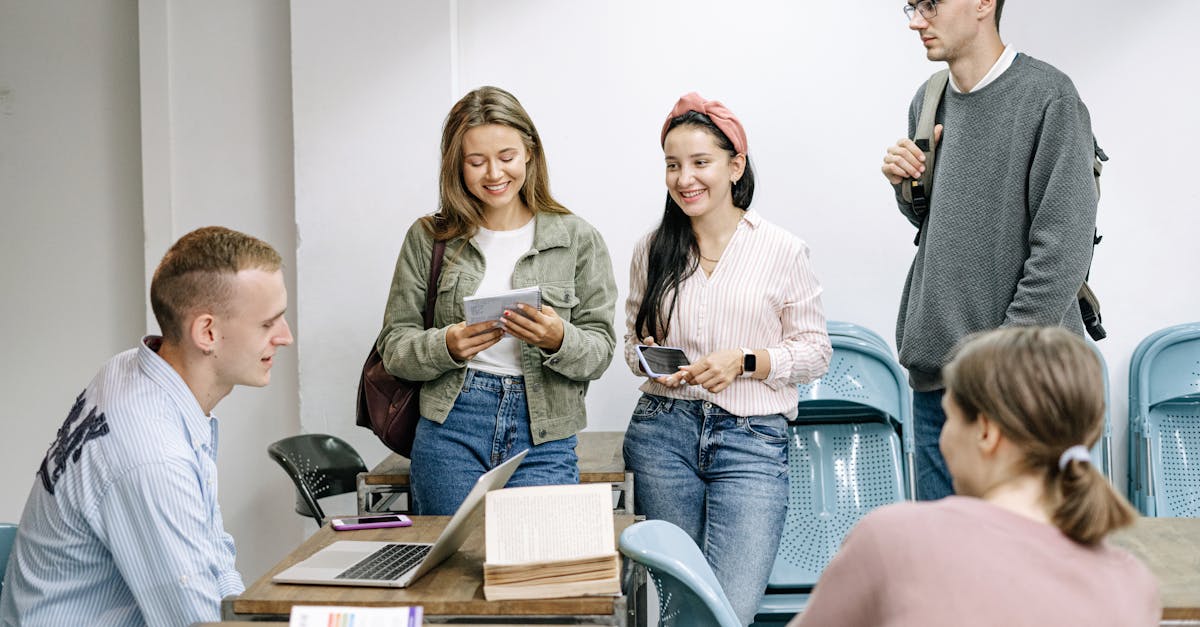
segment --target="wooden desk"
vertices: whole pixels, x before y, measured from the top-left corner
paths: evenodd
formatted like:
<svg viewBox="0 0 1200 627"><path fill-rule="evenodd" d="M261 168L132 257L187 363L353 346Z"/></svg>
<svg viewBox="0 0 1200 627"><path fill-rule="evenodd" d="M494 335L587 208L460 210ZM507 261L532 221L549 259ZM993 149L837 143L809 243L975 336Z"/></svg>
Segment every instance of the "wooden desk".
<svg viewBox="0 0 1200 627"><path fill-rule="evenodd" d="M1200 625L1200 518L1142 518L1131 528L1115 533L1111 538L1112 543L1129 551L1142 560L1158 578L1163 607L1163 626Z"/></svg>
<svg viewBox="0 0 1200 627"><path fill-rule="evenodd" d="M634 486L632 473L625 470L622 449L625 432L580 432L576 451L579 461L580 479L581 483L611 483L616 497L614 512L618 514L634 514ZM359 515L386 512L410 513L409 494L410 460L393 452L368 473L359 473L357 482L358 510ZM404 503L398 502L402 496Z"/></svg>
<svg viewBox="0 0 1200 627"><path fill-rule="evenodd" d="M228 597L222 601L222 620L244 620L287 617L293 604L366 606L417 605L423 606L426 623L466 622L519 625L537 622L626 626L639 624L644 619L645 597L645 571L624 558L623 587L626 596L525 600L486 601L482 591L482 565L484 557L483 528L482 523L456 554L405 589L340 586L278 584L271 582L272 576L302 560L336 540L434 542L450 518L416 516L412 527L334 532L327 524L240 595ZM615 542L623 530L634 522L634 516L618 515L615 519Z"/></svg>

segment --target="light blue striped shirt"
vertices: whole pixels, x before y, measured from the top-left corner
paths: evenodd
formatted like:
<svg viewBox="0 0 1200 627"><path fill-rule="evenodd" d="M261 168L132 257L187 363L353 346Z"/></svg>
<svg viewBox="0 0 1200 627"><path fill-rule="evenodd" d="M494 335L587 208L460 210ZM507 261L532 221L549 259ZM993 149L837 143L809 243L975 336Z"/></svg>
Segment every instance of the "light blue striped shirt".
<svg viewBox="0 0 1200 627"><path fill-rule="evenodd" d="M138 347L111 358L76 401L38 471L21 520L0 599L0 622L4 625L183 625L219 619L221 597L245 590L236 569L233 537L225 532L217 497L217 419L205 415L185 382L150 346L157 347L160 338L146 337Z"/></svg>

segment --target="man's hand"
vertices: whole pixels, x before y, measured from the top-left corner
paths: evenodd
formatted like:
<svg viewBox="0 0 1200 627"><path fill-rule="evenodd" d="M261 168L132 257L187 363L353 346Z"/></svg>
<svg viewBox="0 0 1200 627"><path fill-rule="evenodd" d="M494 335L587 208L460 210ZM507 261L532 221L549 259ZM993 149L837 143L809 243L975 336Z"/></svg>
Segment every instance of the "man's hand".
<svg viewBox="0 0 1200 627"><path fill-rule="evenodd" d="M446 344L451 357L458 362L466 361L497 343L502 338L503 334L495 321L485 321L471 325L461 322L449 327L446 333Z"/></svg>
<svg viewBox="0 0 1200 627"><path fill-rule="evenodd" d="M686 381L692 384L699 385L709 392L716 394L722 391L741 374L744 354L741 349L729 349L714 352L689 365L680 368Z"/></svg>
<svg viewBox="0 0 1200 627"><path fill-rule="evenodd" d="M523 303L518 304L519 311L506 310L500 324L502 329L518 339L551 352L557 352L561 347L564 334L563 322L554 309L544 305L540 310Z"/></svg>
<svg viewBox="0 0 1200 627"><path fill-rule="evenodd" d="M882 173L892 185L897 185L907 178L918 179L925 170L925 158L924 154L913 141L907 138L901 138L896 144L888 148L881 169ZM939 143L943 128L942 124L937 124L934 128L933 138L934 148Z"/></svg>

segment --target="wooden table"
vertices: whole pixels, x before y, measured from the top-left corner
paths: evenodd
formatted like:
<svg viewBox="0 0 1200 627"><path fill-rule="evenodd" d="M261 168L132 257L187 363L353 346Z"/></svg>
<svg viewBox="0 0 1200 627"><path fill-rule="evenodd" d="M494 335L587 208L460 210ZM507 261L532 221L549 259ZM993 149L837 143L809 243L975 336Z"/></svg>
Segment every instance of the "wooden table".
<svg viewBox="0 0 1200 627"><path fill-rule="evenodd" d="M615 499L615 514L634 514L633 475L625 470L622 448L625 432L597 432L579 432L576 453L579 460L580 482L585 483L612 483ZM409 513L410 460L397 454L392 453L368 473L359 473L357 482L358 510L359 515L386 512Z"/></svg>
<svg viewBox="0 0 1200 627"><path fill-rule="evenodd" d="M645 571L623 557L622 597L582 597L554 599L486 601L482 591L482 565L484 557L483 526L479 526L456 554L404 589L342 586L277 584L270 581L272 576L302 560L336 540L434 542L450 518L414 516L412 527L334 532L327 524L240 595L228 597L222 601L222 620L256 620L288 617L293 604L361 606L422 605L426 623L469 622L493 625L498 624L562 623L624 626L643 624L645 613ZM632 515L615 515L615 542L622 531L635 521Z"/></svg>
<svg viewBox="0 0 1200 627"><path fill-rule="evenodd" d="M1163 607L1162 625L1180 626L1185 625L1200 625L1200 518L1142 518L1131 528L1115 533L1111 538L1112 543L1129 551L1142 560L1158 578Z"/></svg>

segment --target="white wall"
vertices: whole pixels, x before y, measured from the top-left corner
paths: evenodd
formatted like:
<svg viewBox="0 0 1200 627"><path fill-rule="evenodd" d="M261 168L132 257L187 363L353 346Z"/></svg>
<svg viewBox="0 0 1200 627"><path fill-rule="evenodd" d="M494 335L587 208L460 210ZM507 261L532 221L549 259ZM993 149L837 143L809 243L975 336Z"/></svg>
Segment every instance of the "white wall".
<svg viewBox="0 0 1200 627"><path fill-rule="evenodd" d="M760 179L755 208L808 240L824 287L828 317L859 322L891 338L900 289L912 255L911 227L900 217L878 170L885 147L905 132L906 107L920 81L934 71L897 5L771 2L634 2L577 3L536 0L504 3L462 0L432 7L427 3L293 2L293 59L301 319L312 341L301 342L302 425L349 437L372 463L385 451L352 422L353 385L366 349L378 329L392 266L405 226L435 208L438 130L452 102L472 87L491 83L513 91L531 113L545 141L555 195L601 230L610 246L623 301L632 243L660 217L664 195L658 134L665 113L680 94L693 89L723 101L742 117ZM1125 371L1135 342L1156 328L1200 316L1200 293L1179 287L1179 273L1197 267L1195 189L1186 173L1199 133L1189 109L1199 89L1178 73L1200 51L1192 35L1200 9L1181 0L1138 7L1102 0L1081 11L1077 2L1013 2L1006 8L1003 35L1019 49L1068 71L1093 114L1095 130L1113 159L1105 176L1100 226L1107 238L1097 252L1093 283L1102 298L1110 339L1101 345L1112 368L1119 479L1124 477ZM623 429L636 396L635 379L618 359L588 395L591 429ZM1140 99L1134 87L1154 95Z"/></svg>
<svg viewBox="0 0 1200 627"><path fill-rule="evenodd" d="M92 2L0 0L0 303L0 335L4 360L0 378L0 476L0 521L18 521L40 461L75 398L109 356L135 345L143 330L142 236L139 139L137 9L135 2L116 0Z"/></svg>
<svg viewBox="0 0 1200 627"><path fill-rule="evenodd" d="M295 228L293 214L289 9L285 3L224 0L200 3L163 0L142 0L140 8L140 34L143 58L142 81L147 290L150 273L169 245L188 231L215 223L252 234L272 244L285 259L284 275L289 289L289 320L300 343L304 332L296 322ZM270 386L264 389L236 388L213 412L221 418L219 459L220 497L226 528L237 541L239 570L250 583L296 546L302 537L303 519L292 512L294 492L285 474L265 453L269 442L298 433L297 353L294 347L279 351Z"/></svg>

